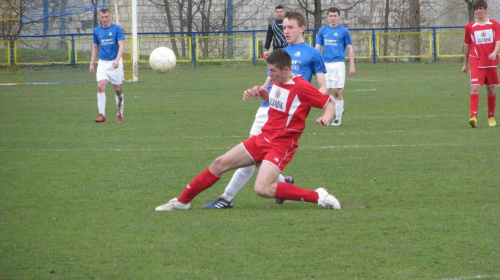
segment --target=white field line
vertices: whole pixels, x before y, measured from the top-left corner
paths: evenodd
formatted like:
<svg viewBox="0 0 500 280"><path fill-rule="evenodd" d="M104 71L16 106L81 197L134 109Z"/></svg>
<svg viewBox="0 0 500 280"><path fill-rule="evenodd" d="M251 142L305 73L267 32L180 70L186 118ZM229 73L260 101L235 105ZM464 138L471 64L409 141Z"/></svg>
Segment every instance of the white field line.
<svg viewBox="0 0 500 280"><path fill-rule="evenodd" d="M473 276L461 276L450 278L445 278L440 280L463 280L480 279L490 278L495 279L500 278L500 275L493 276L487 275L477 275Z"/></svg>
<svg viewBox="0 0 500 280"><path fill-rule="evenodd" d="M124 148L102 149L11 149L3 150L3 152L33 153L63 153L70 152L74 153L113 152L157 152L180 151L209 150L229 150L233 146L217 147L202 147L180 148L173 148L166 145L164 148ZM300 146L299 149L315 150L326 149L367 149L390 148L404 148L427 147L450 147L467 145L462 143L444 143L440 144L391 144L369 145L341 145L319 146ZM477 145L491 147L491 142Z"/></svg>
<svg viewBox="0 0 500 280"><path fill-rule="evenodd" d="M376 91L379 89L354 89L349 91L358 92L367 92L372 91Z"/></svg>

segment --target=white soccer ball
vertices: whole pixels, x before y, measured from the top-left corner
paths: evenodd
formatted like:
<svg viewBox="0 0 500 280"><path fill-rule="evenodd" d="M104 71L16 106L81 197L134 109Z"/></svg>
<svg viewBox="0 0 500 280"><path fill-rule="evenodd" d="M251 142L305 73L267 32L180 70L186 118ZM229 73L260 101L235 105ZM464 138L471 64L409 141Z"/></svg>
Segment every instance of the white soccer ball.
<svg viewBox="0 0 500 280"><path fill-rule="evenodd" d="M164 47L158 47L152 51L149 57L149 62L152 69L159 73L165 73L170 71L175 68L176 64L176 56L174 52L170 48Z"/></svg>

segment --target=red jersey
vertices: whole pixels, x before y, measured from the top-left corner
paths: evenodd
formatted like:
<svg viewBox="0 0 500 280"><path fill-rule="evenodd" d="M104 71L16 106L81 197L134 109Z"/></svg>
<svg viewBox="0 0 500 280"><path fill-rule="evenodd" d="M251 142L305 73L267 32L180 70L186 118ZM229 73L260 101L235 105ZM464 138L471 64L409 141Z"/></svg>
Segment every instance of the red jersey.
<svg viewBox="0 0 500 280"><path fill-rule="evenodd" d="M464 43L471 46L469 56L470 64L480 68L493 68L497 66L499 60L498 55L494 61L489 61L488 57L494 50L496 42L500 42L500 25L496 20L489 19L487 23L481 25L474 21L467 24L465 28L465 38Z"/></svg>
<svg viewBox="0 0 500 280"><path fill-rule="evenodd" d="M269 94L269 119L262 128L262 133L268 141L272 141L273 139L293 136L297 141L305 128L305 121L310 111L311 107L322 109L326 106L330 99L330 95L327 95L320 92L310 83L300 76L296 76L285 84L274 83Z"/></svg>

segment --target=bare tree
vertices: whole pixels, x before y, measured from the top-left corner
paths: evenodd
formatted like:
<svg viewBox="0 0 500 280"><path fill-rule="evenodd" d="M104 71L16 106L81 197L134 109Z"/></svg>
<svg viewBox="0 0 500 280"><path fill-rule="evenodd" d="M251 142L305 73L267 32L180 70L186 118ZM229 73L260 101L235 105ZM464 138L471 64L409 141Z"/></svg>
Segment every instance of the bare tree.
<svg viewBox="0 0 500 280"><path fill-rule="evenodd" d="M3 21L0 21L0 35L3 37L15 35L19 35L21 29L19 25L19 18L21 15L24 0L6 0L1 2L0 7L1 12L0 17Z"/></svg>
<svg viewBox="0 0 500 280"><path fill-rule="evenodd" d="M475 21L474 20L474 10L472 6L473 2L473 0L463 0L466 2L469 15L469 22Z"/></svg>
<svg viewBox="0 0 500 280"><path fill-rule="evenodd" d="M332 6L327 6L324 10L322 7L322 0L313 0L312 5L309 2L309 0L298 0L298 4L301 9L305 12L306 19L308 19L308 15L312 13L314 20L313 19L314 24L313 28L318 29L322 27L323 13L328 10ZM356 0L343 5L336 4L336 7L343 11L347 11L352 9L366 0Z"/></svg>

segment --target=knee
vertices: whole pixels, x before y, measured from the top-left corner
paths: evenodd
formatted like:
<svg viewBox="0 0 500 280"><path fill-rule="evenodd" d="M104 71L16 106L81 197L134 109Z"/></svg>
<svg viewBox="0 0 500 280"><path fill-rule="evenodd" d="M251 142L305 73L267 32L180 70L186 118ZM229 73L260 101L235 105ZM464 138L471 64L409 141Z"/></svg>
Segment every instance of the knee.
<svg viewBox="0 0 500 280"><path fill-rule="evenodd" d="M271 195L269 191L271 187L266 184L256 181L254 186L254 190L256 194L262 197L267 198L271 198L275 196L273 195Z"/></svg>
<svg viewBox="0 0 500 280"><path fill-rule="evenodd" d="M105 92L106 86L106 84L99 83L98 86L98 92L102 93Z"/></svg>
<svg viewBox="0 0 500 280"><path fill-rule="evenodd" d="M218 157L213 161L209 167L211 172L216 176L219 177L224 173L225 162L224 157L220 156L221 157Z"/></svg>
<svg viewBox="0 0 500 280"><path fill-rule="evenodd" d="M488 95L492 96L496 94L495 93L494 86L489 86L488 85L487 90Z"/></svg>

